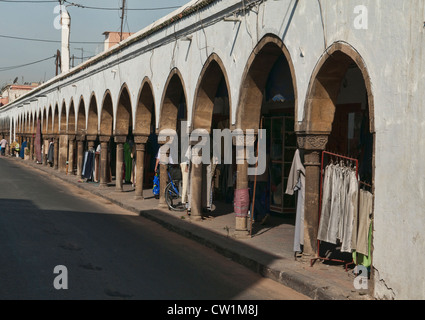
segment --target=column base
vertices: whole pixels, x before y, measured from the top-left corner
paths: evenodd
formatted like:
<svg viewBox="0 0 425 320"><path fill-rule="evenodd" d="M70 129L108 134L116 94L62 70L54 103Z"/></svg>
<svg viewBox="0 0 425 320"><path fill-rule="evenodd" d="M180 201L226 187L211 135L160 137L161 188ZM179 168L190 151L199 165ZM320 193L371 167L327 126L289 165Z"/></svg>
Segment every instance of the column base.
<svg viewBox="0 0 425 320"><path fill-rule="evenodd" d="M247 239L251 238L250 234L248 230L235 230L234 235L235 238L240 239Z"/></svg>
<svg viewBox="0 0 425 320"><path fill-rule="evenodd" d="M144 197L139 195L140 196L134 196L134 200L144 200Z"/></svg>
<svg viewBox="0 0 425 320"><path fill-rule="evenodd" d="M196 221L201 221L203 220L203 216L201 215L193 215L193 211L192 210L190 217L191 220Z"/></svg>

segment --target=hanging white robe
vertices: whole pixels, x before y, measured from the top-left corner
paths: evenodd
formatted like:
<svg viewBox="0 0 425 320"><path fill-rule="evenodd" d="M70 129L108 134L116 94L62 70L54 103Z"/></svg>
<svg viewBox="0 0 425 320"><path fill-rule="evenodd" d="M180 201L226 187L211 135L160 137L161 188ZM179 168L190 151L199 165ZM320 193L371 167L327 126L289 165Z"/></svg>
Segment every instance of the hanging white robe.
<svg viewBox="0 0 425 320"><path fill-rule="evenodd" d="M294 195L294 192L297 192L297 198L296 219L295 223L294 246L294 252L301 252L301 245L303 245L304 235L304 209L305 187L305 169L301 161L299 150L296 150L293 160L289 176L286 190L286 194L290 195Z"/></svg>
<svg viewBox="0 0 425 320"><path fill-rule="evenodd" d="M328 232L330 216L331 212L332 194L332 187L333 175L335 170L335 166L333 164L329 164L325 169L322 191L322 197L321 212L318 233L318 240L323 241L328 241Z"/></svg>

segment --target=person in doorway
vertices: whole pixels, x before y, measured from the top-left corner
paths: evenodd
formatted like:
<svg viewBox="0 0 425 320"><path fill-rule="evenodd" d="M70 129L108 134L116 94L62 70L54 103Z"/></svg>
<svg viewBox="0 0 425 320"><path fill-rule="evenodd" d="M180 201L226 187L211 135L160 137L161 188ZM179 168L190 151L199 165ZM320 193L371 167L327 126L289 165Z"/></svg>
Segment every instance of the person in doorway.
<svg viewBox="0 0 425 320"><path fill-rule="evenodd" d="M4 156L5 156L5 154L6 148L8 144L7 140L3 138L0 142L1 150L1 155Z"/></svg>

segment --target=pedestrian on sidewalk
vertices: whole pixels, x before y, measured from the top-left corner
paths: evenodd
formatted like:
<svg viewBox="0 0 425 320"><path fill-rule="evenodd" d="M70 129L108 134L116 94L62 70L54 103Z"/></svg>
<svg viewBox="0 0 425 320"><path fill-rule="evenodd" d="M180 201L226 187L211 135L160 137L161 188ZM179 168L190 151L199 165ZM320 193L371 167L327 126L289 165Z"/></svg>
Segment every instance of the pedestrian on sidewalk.
<svg viewBox="0 0 425 320"><path fill-rule="evenodd" d="M3 138L0 142L1 151L1 155L4 156L5 156L5 154L6 148L8 144L7 140Z"/></svg>
<svg viewBox="0 0 425 320"><path fill-rule="evenodd" d="M18 147L19 149L19 145L15 139L10 145L11 151L12 156L15 156L16 148Z"/></svg>

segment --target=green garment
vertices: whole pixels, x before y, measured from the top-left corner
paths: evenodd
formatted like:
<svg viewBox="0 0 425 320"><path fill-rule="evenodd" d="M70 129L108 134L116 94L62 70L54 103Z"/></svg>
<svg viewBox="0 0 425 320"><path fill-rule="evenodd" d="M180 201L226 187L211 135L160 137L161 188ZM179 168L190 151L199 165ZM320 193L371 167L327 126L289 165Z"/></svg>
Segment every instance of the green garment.
<svg viewBox="0 0 425 320"><path fill-rule="evenodd" d="M130 145L126 142L124 145L124 152L125 170L125 182L131 182L132 166L132 161Z"/></svg>
<svg viewBox="0 0 425 320"><path fill-rule="evenodd" d="M372 232L372 219L370 222L368 238L368 254L367 256L359 253L359 254L355 251L353 251L353 259L354 263L362 265L366 267L370 267L371 265L372 260L371 255Z"/></svg>

